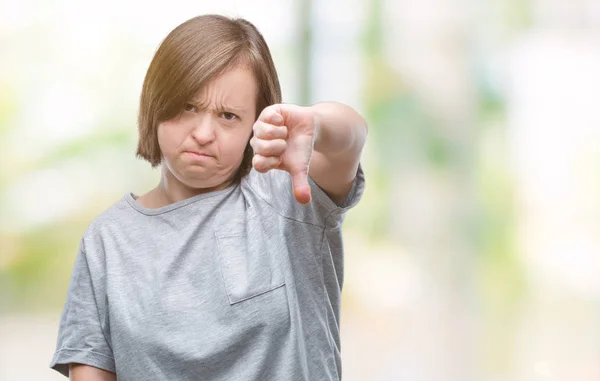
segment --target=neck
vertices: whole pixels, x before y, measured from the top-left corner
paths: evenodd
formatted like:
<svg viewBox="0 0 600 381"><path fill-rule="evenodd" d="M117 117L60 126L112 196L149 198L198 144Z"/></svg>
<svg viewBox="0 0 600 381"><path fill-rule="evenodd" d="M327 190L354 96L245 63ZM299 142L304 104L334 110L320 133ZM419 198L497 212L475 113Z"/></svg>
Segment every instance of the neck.
<svg viewBox="0 0 600 381"><path fill-rule="evenodd" d="M156 196L162 201L159 203L166 205L184 200L191 197L224 189L230 185L233 181L229 180L216 186L204 188L197 188L191 187L183 183L179 180L167 169L163 166L161 178L160 182L156 188Z"/></svg>

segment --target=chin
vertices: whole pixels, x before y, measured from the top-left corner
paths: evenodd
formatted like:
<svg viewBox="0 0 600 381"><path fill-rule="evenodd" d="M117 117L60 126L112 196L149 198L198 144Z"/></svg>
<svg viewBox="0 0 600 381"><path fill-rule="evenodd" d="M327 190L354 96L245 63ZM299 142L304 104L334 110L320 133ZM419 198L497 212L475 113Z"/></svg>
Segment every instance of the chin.
<svg viewBox="0 0 600 381"><path fill-rule="evenodd" d="M187 186L191 188L197 189L214 188L219 186L228 180L228 177L224 177L213 174L204 173L200 176L197 174L190 174L192 175L178 177L178 180Z"/></svg>
<svg viewBox="0 0 600 381"><path fill-rule="evenodd" d="M216 171L211 168L200 166L194 166L186 165L182 167L177 165L176 171L171 171L172 175L181 183L190 188L197 189L215 188L230 180L232 176L229 172L223 174L223 171Z"/></svg>

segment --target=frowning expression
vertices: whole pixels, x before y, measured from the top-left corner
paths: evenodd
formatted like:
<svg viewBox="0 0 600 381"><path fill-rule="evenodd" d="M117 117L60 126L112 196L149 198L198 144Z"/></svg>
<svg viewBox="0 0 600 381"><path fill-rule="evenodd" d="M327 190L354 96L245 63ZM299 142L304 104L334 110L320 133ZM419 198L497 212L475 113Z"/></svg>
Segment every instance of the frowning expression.
<svg viewBox="0 0 600 381"><path fill-rule="evenodd" d="M187 186L194 188L212 188L228 182L234 175L240 166L246 146L249 140L256 117L256 107L258 90L256 81L250 69L240 67L228 71L214 79L189 101L179 115L173 119L161 123L158 128L158 138L164 169L170 171L175 178Z"/></svg>

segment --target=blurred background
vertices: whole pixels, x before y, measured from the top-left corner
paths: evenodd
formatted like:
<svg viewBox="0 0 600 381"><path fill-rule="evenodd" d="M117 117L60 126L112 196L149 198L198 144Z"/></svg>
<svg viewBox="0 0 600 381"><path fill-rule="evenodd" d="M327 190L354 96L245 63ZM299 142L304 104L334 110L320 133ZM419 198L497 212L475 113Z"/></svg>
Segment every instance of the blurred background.
<svg viewBox="0 0 600 381"><path fill-rule="evenodd" d="M118 1L1 0L0 5L0 347L0 380L59 380L63 378L48 368L55 346L58 325L79 240L92 219L130 191L143 194L156 184L159 173L135 158L137 105L144 74L159 43L177 25L198 14L215 12L249 19L262 31L271 48L280 75L285 102L306 104L332 99L352 105L366 117L371 128L363 162L368 186L362 202L347 215L345 226L346 250L342 321L343 376L345 381L475 381L600 380L600 4L599 0L293 0L172 0L168 2Z"/></svg>

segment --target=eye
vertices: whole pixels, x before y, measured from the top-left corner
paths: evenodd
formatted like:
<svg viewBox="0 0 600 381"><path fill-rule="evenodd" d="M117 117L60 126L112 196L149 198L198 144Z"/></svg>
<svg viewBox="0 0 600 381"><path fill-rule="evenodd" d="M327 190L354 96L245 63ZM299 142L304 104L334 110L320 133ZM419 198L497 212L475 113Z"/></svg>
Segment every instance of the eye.
<svg viewBox="0 0 600 381"><path fill-rule="evenodd" d="M196 107L193 104L187 103L184 108L185 111L193 112L197 111Z"/></svg>
<svg viewBox="0 0 600 381"><path fill-rule="evenodd" d="M238 116L232 113L228 112L224 112L220 115L226 120L229 121L233 121L239 118L238 117Z"/></svg>

